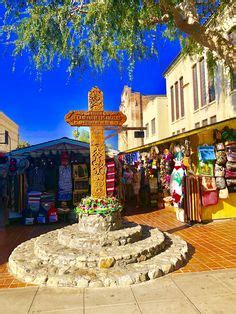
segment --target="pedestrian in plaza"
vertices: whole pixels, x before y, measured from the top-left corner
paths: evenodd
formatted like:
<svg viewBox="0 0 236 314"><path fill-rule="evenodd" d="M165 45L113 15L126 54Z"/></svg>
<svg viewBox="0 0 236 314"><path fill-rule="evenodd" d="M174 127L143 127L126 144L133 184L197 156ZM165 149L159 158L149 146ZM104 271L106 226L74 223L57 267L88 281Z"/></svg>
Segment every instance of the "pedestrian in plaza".
<svg viewBox="0 0 236 314"><path fill-rule="evenodd" d="M8 207L7 209L8 202L8 198L7 187L8 183L7 178L7 174L8 172L6 167L4 166L6 165L0 165L1 169L0 167L0 227L4 227L4 226L8 225L9 216Z"/></svg>
<svg viewBox="0 0 236 314"><path fill-rule="evenodd" d="M133 190L135 198L136 203L136 207L137 209L140 205L140 187L141 177L140 173L137 168L134 168L133 177Z"/></svg>
<svg viewBox="0 0 236 314"><path fill-rule="evenodd" d="M132 185L133 181L133 173L128 166L125 166L123 170L122 181L124 185L125 195L125 203L130 202L132 195L132 191L133 189Z"/></svg>

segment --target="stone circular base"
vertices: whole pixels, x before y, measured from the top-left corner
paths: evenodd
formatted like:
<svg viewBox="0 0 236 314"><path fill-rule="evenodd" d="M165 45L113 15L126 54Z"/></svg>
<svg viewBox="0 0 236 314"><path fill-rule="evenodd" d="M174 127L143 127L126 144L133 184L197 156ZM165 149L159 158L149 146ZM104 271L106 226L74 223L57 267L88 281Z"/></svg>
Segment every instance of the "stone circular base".
<svg viewBox="0 0 236 314"><path fill-rule="evenodd" d="M123 226L122 225L121 215L119 211L117 211L105 216L98 214L90 214L92 215L80 214L78 217L79 221L78 226L79 231L89 233L106 232L119 229Z"/></svg>
<svg viewBox="0 0 236 314"><path fill-rule="evenodd" d="M173 271L181 267L186 263L188 256L188 246L186 242L177 236L162 232L157 229L146 228L136 225L127 223L122 229L112 231L110 228L118 228L117 217L112 217L116 220L114 225L112 219L108 220L102 218L94 215L84 216L80 223L47 233L23 243L14 250L9 258L9 271L19 280L29 283L53 287L106 287L125 286L135 284L160 277ZM92 222L97 222L97 225L93 228ZM95 232L95 230L100 230L102 224L103 231ZM87 221L88 225L84 226Z"/></svg>

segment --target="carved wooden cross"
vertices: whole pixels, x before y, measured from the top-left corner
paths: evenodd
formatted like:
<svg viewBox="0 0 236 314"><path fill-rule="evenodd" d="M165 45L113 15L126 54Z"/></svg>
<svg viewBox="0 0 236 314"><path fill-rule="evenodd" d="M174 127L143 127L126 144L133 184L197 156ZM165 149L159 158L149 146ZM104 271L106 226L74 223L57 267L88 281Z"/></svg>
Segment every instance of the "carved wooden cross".
<svg viewBox="0 0 236 314"><path fill-rule="evenodd" d="M91 193L92 197L97 198L101 198L106 197L106 191L105 150L104 127L106 126L110 128L121 127L127 118L122 112L104 111L103 106L103 93L99 88L95 87L88 93L89 111L71 111L67 114L65 118L66 122L73 126L90 126L90 155L91 177Z"/></svg>

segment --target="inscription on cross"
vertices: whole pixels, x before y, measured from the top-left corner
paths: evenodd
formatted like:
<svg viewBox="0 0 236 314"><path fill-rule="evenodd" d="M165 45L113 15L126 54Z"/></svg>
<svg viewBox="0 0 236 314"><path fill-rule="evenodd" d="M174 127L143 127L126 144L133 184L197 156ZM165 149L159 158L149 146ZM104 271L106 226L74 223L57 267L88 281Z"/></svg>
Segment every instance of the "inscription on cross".
<svg viewBox="0 0 236 314"><path fill-rule="evenodd" d="M109 125L109 128L121 126L123 125L127 118L122 112L104 111L103 106L103 95L102 91L98 88L94 86L88 94L89 111L71 111L67 114L65 118L66 122L73 126L86 126L90 127L90 156L91 178L91 196L95 198L101 198L106 197L106 189L105 154L105 150L104 127Z"/></svg>

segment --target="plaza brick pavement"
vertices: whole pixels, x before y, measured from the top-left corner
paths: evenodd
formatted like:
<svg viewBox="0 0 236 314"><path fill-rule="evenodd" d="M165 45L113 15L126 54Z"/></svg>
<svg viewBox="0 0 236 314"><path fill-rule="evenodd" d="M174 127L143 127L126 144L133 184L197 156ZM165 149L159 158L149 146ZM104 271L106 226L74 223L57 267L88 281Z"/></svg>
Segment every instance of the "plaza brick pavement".
<svg viewBox="0 0 236 314"><path fill-rule="evenodd" d="M125 219L144 225L148 225L152 227L156 227L163 231L176 234L180 236L188 242L190 249L191 257L188 264L175 273L192 272L198 272L221 269L236 268L236 220L231 219L216 221L206 224L196 224L191 226L177 221L174 212L172 208L167 208L160 210L146 211L142 209L135 209L129 208L125 213ZM7 270L7 261L9 256L14 248L21 243L31 238L54 229L63 227L63 224L56 225L36 226L28 226L14 225L0 230L0 288L10 288L25 287L30 285L19 282L10 275Z"/></svg>

